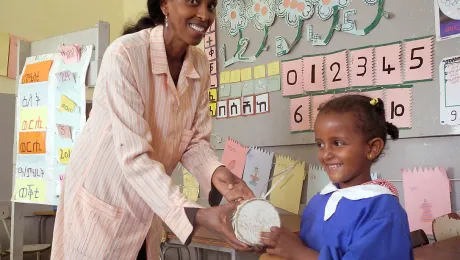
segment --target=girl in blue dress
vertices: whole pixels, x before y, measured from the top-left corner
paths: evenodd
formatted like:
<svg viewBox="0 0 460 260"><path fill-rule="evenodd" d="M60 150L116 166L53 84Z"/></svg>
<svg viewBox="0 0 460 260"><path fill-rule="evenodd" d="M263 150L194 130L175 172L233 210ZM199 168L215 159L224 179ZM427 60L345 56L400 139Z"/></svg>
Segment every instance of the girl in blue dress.
<svg viewBox="0 0 460 260"><path fill-rule="evenodd" d="M398 194L396 189L390 182L380 179L372 181L370 174L371 166L381 154L386 144L388 134L393 139L397 139L399 135L397 127L390 123L386 122L384 105L381 99L374 99L361 95L346 95L331 100L321 106L314 127L316 142L318 149L318 158L328 175L331 181L319 194L313 197L305 209L302 218L300 237L286 229L273 227L270 232L261 233L261 241L267 248L267 253L291 260L307 260L311 259L332 260L414 260L407 215L398 200Z"/></svg>

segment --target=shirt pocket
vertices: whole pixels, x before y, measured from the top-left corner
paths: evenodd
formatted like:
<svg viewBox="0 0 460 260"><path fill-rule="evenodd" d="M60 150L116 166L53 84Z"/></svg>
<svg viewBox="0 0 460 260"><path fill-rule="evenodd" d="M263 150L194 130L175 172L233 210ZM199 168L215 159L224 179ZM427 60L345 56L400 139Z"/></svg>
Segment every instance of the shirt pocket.
<svg viewBox="0 0 460 260"><path fill-rule="evenodd" d="M74 200L72 209L73 213L70 219L69 231L66 235L67 243L73 246L75 250L84 255L90 259L107 259L110 248L115 242L124 216L124 210L120 208L111 205L101 200L90 193L84 187L80 187L76 194Z"/></svg>
<svg viewBox="0 0 460 260"><path fill-rule="evenodd" d="M179 147L179 154L181 155L185 152L189 145L195 133L194 131L186 129L184 129L181 136Z"/></svg>

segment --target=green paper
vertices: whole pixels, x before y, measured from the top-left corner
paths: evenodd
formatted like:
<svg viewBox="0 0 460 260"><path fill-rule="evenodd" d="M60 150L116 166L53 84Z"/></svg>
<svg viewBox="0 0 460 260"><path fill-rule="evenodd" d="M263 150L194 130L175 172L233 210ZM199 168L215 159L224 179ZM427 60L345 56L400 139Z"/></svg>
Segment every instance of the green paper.
<svg viewBox="0 0 460 260"><path fill-rule="evenodd" d="M266 93L267 91L267 78L261 78L256 80L255 81L254 88L254 92L255 94L259 94Z"/></svg>
<svg viewBox="0 0 460 260"><path fill-rule="evenodd" d="M218 96L219 94L219 99L227 97L229 97L231 93L231 84L221 84L219 87Z"/></svg>
<svg viewBox="0 0 460 260"><path fill-rule="evenodd" d="M231 86L231 92L230 97L234 98L235 97L241 97L242 91L242 86L243 86L242 82L238 82L236 83L232 83Z"/></svg>
<svg viewBox="0 0 460 260"><path fill-rule="evenodd" d="M240 82L242 83L242 96L254 95L254 80L249 80L247 81Z"/></svg>
<svg viewBox="0 0 460 260"><path fill-rule="evenodd" d="M328 34L324 40L321 40L318 35L315 35L314 38L313 42L313 46L323 46L327 45L330 41L333 35L336 30L340 30L339 19L339 8L338 6L334 6L333 9L334 13L333 14L333 21Z"/></svg>
<svg viewBox="0 0 460 260"><path fill-rule="evenodd" d="M268 92L273 92L280 91L281 89L281 79L280 75L276 75L267 78L267 88Z"/></svg>
<svg viewBox="0 0 460 260"><path fill-rule="evenodd" d="M296 37L295 38L291 45L288 45L286 41L283 37L279 36L276 37L276 56L282 56L288 54L295 46L300 40L302 37L303 20L299 17L297 29L298 28Z"/></svg>
<svg viewBox="0 0 460 260"><path fill-rule="evenodd" d="M356 24L355 21L350 19L350 15L351 16L356 14L356 10L353 9L345 11L343 14L344 25L343 25L341 30L346 33L348 33L361 36L366 35L376 27L379 23L382 17L388 19L388 13L383 10L384 0L378 0L378 10L376 16L371 24L369 25L364 29L359 30L356 28ZM365 0L365 2L369 5L373 5L377 3L377 0Z"/></svg>

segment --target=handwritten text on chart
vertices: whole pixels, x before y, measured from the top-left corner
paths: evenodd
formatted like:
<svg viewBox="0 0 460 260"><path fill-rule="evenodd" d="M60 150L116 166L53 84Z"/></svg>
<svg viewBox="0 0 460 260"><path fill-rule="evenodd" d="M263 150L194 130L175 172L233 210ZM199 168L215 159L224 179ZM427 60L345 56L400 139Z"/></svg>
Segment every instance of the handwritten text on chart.
<svg viewBox="0 0 460 260"><path fill-rule="evenodd" d="M19 132L19 141L18 148L19 154L42 154L46 153L46 132Z"/></svg>
<svg viewBox="0 0 460 260"><path fill-rule="evenodd" d="M48 106L48 87L46 82L42 83L30 84L25 85L21 85L18 90L18 100L21 107L33 107Z"/></svg>
<svg viewBox="0 0 460 260"><path fill-rule="evenodd" d="M64 112L72 112L74 109L76 105L71 99L64 95L62 95L61 98L61 102L59 106L59 111Z"/></svg>
<svg viewBox="0 0 460 260"><path fill-rule="evenodd" d="M67 125L57 124L56 124L59 136L63 138L70 138L71 140L72 136L71 127Z"/></svg>
<svg viewBox="0 0 460 260"><path fill-rule="evenodd" d="M48 61L44 61L27 65L24 71L24 73L21 82L23 84L48 81L48 77L53 61L51 60L46 60Z"/></svg>
<svg viewBox="0 0 460 260"><path fill-rule="evenodd" d="M34 130L45 129L47 128L48 118L48 108L46 107L35 107L33 108L22 108L20 111L20 118L21 130L25 131L26 130Z"/></svg>
<svg viewBox="0 0 460 260"><path fill-rule="evenodd" d="M16 177L25 178L44 178L45 172L44 168L39 166L31 166L25 165L21 165L17 167L17 172L18 176Z"/></svg>
<svg viewBox="0 0 460 260"><path fill-rule="evenodd" d="M71 64L77 62L79 62L81 54L81 50L79 46L77 45L62 45L61 47L60 45L59 51L62 57L65 64Z"/></svg>
<svg viewBox="0 0 460 260"><path fill-rule="evenodd" d="M63 164L68 164L71 154L72 149L70 148L60 148L58 152L59 162Z"/></svg>
<svg viewBox="0 0 460 260"><path fill-rule="evenodd" d="M15 188L16 192L15 196L16 200L29 201L40 202L44 202L46 199L46 183L44 180L24 179L16 179L15 184Z"/></svg>
<svg viewBox="0 0 460 260"><path fill-rule="evenodd" d="M75 78L73 74L73 73L67 70L68 71L64 71L56 73L56 75L57 79L60 84L65 84L74 85L76 81L75 82Z"/></svg>

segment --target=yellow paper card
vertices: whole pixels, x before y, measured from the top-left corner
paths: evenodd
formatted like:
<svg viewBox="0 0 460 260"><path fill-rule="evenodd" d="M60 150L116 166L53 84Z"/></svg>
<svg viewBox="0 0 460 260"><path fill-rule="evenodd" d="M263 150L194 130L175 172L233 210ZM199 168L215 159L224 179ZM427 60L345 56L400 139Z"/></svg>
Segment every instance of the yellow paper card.
<svg viewBox="0 0 460 260"><path fill-rule="evenodd" d="M252 68L250 67L248 68L242 69L241 72L241 81L245 81L253 79L252 78Z"/></svg>
<svg viewBox="0 0 460 260"><path fill-rule="evenodd" d="M38 179L15 179L15 193L14 197L16 201L21 201L42 202L46 202L46 181Z"/></svg>
<svg viewBox="0 0 460 260"><path fill-rule="evenodd" d="M64 164L68 164L71 155L72 149L70 148L59 148L58 153L59 163Z"/></svg>
<svg viewBox="0 0 460 260"><path fill-rule="evenodd" d="M241 71L239 70L233 70L235 71L231 71L231 83L233 83L240 82L241 80Z"/></svg>
<svg viewBox="0 0 460 260"><path fill-rule="evenodd" d="M209 89L208 94L209 92L209 101L213 102L217 102L218 97L217 96L217 88L211 88L213 89Z"/></svg>
<svg viewBox="0 0 460 260"><path fill-rule="evenodd" d="M211 102L213 103L209 103L210 114L212 118L213 117L216 116L217 103L215 102Z"/></svg>
<svg viewBox="0 0 460 260"><path fill-rule="evenodd" d="M61 98L61 104L59 106L59 111L64 112L72 112L74 109L76 105L71 99L64 95L62 95Z"/></svg>
<svg viewBox="0 0 460 260"><path fill-rule="evenodd" d="M190 200L196 201L198 200L199 190L199 184L197 181L190 172L189 172L183 167L182 166L183 180L183 194Z"/></svg>
<svg viewBox="0 0 460 260"><path fill-rule="evenodd" d="M295 214L299 214L299 209L302 190L303 182L305 178L305 161L296 165L290 172L283 174L285 176L281 182L275 188L270 195L270 202L275 206L282 209ZM274 170L274 175L278 174L284 170L288 168L296 162L296 161L288 157L276 155L276 162ZM277 178L282 178L278 176L273 183L276 183Z"/></svg>
<svg viewBox="0 0 460 260"><path fill-rule="evenodd" d="M230 83L230 71L225 71L220 73L220 84L225 84Z"/></svg>
<svg viewBox="0 0 460 260"><path fill-rule="evenodd" d="M0 76L7 76L9 51L9 38L10 38L8 33L1 33L0 31Z"/></svg>
<svg viewBox="0 0 460 260"><path fill-rule="evenodd" d="M32 108L21 108L20 111L20 128L22 131L29 130L33 130L46 129L48 125L47 126L48 120L48 107L36 107Z"/></svg>
<svg viewBox="0 0 460 260"><path fill-rule="evenodd" d="M265 78L265 65L260 65L255 67L254 68L254 79Z"/></svg>
<svg viewBox="0 0 460 260"><path fill-rule="evenodd" d="M268 76L280 75L280 65L279 61L275 61L267 64Z"/></svg>

